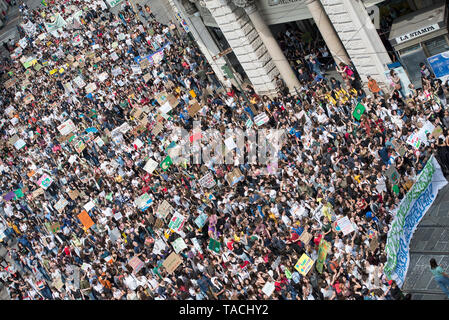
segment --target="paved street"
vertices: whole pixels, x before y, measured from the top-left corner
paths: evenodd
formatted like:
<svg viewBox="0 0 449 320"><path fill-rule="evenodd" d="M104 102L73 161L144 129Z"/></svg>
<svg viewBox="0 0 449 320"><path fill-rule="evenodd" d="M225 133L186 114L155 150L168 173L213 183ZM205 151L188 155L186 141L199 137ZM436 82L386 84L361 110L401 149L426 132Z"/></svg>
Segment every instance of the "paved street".
<svg viewBox="0 0 449 320"><path fill-rule="evenodd" d="M449 184L441 190L434 203L422 220L417 229L412 239L410 246L410 263L403 290L412 294L412 300L440 300L447 299L433 279L432 275L429 269L429 260L434 257L438 263L448 274L449 270Z"/></svg>

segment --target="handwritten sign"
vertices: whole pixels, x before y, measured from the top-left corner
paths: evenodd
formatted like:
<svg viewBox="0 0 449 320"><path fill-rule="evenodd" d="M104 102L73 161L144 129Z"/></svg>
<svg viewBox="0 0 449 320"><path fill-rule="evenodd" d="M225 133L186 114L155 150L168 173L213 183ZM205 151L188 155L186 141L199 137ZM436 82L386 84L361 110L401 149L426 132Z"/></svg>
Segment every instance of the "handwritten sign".
<svg viewBox="0 0 449 320"><path fill-rule="evenodd" d="M78 220L79 219L86 230L93 226L94 224L93 220L90 217L87 212L88 211L83 210L78 216Z"/></svg>
<svg viewBox="0 0 449 320"><path fill-rule="evenodd" d="M304 253L297 262L294 267L298 272L304 276L306 276L312 267L314 263L314 259L313 261L308 255Z"/></svg>
<svg viewBox="0 0 449 320"><path fill-rule="evenodd" d="M182 259L179 255L174 252L172 252L164 261L162 265L164 265L163 266L169 274L171 274L175 271L178 266L182 264Z"/></svg>

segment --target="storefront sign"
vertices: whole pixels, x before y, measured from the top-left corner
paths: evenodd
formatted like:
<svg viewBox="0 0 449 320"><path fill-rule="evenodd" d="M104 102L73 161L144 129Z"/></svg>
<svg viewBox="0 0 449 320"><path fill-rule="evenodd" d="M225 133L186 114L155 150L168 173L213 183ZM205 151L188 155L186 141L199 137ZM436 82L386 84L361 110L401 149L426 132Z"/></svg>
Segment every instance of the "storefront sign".
<svg viewBox="0 0 449 320"><path fill-rule="evenodd" d="M439 25L438 24L435 24L428 26L412 32L403 35L398 37L395 39L397 44L408 41L421 36L440 29Z"/></svg>

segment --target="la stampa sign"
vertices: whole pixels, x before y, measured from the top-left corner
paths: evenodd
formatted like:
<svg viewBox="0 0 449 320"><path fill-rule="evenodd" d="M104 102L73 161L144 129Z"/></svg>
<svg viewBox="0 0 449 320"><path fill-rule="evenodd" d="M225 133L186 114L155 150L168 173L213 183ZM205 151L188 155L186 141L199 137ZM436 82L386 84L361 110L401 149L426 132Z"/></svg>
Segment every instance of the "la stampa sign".
<svg viewBox="0 0 449 320"><path fill-rule="evenodd" d="M412 32L405 34L400 36L395 39L398 44L404 42L408 41L421 36L432 32L440 29L439 25L438 24L435 24L428 26Z"/></svg>

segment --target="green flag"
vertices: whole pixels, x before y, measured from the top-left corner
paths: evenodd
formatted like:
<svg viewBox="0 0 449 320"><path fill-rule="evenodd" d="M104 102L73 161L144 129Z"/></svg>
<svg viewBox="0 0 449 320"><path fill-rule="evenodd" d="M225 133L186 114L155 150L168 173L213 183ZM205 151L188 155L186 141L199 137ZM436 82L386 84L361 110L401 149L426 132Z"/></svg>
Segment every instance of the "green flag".
<svg viewBox="0 0 449 320"><path fill-rule="evenodd" d="M290 269L285 268L285 275L287 278L288 279L292 279L292 275L290 271L288 270Z"/></svg>
<svg viewBox="0 0 449 320"><path fill-rule="evenodd" d="M160 166L164 172L165 171L168 170L169 166L173 163L171 158L169 157L171 156L167 156L160 164Z"/></svg>
<svg viewBox="0 0 449 320"><path fill-rule="evenodd" d="M358 121L360 121L362 114L365 112L366 108L360 103L358 103L353 112L353 114L354 118Z"/></svg>
<svg viewBox="0 0 449 320"><path fill-rule="evenodd" d="M209 246L208 247L210 250L215 252L218 253L220 252L220 248L221 246L220 242L212 238L210 238Z"/></svg>

